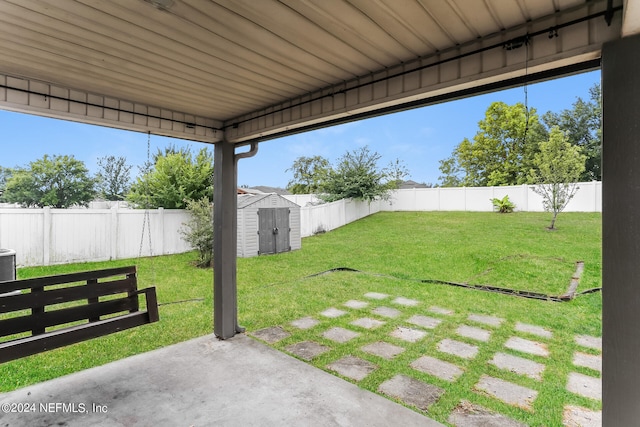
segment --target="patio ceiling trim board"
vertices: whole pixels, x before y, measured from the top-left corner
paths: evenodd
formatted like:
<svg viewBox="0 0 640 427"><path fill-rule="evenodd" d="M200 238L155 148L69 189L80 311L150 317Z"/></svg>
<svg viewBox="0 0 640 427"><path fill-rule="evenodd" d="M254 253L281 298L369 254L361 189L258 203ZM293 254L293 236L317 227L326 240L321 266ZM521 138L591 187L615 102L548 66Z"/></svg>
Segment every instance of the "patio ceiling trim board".
<svg viewBox="0 0 640 427"><path fill-rule="evenodd" d="M552 15L424 57L338 83L224 122L224 129L228 140L235 143L257 138L270 139L293 132L298 128L319 127L324 124L351 120L349 116L363 117L368 112L383 109L406 109L402 104L415 103L437 97L450 93L460 92L472 87L497 84L502 81L593 60L599 58L602 43L618 38L622 21L621 6L615 6L612 26L608 25L604 18L609 12L605 1L590 3ZM509 43L522 42L526 35L529 48L507 48Z"/></svg>

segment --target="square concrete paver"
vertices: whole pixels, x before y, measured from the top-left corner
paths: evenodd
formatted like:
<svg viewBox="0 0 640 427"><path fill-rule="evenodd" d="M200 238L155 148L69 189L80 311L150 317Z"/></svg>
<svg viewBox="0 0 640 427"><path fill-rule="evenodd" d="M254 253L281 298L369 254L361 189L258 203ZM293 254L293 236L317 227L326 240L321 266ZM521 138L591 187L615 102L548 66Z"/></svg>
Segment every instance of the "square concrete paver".
<svg viewBox="0 0 640 427"><path fill-rule="evenodd" d="M346 356L328 365L327 368L354 380L359 381L363 379L377 367L374 364L359 358L352 356Z"/></svg>
<svg viewBox="0 0 640 427"><path fill-rule="evenodd" d="M377 315L389 318L396 318L402 314L401 311L398 310L394 308L387 307L381 306L383 307L378 307L372 310L372 313L377 314Z"/></svg>
<svg viewBox="0 0 640 427"><path fill-rule="evenodd" d="M553 335L551 331L539 326L533 325L517 322L515 326L516 331L530 334L538 336L538 337L550 339Z"/></svg>
<svg viewBox="0 0 640 427"><path fill-rule="evenodd" d="M360 335L359 333L342 328L338 327L334 327L323 333L323 336L328 339L339 343L343 343L347 342L356 337Z"/></svg>
<svg viewBox="0 0 640 427"><path fill-rule="evenodd" d="M580 352L575 352L573 360L573 364L577 366L585 367L602 372L602 355L593 355Z"/></svg>
<svg viewBox="0 0 640 427"><path fill-rule="evenodd" d="M319 344L312 341L304 341L286 347L285 350L305 360L309 361L317 356L330 350L330 348Z"/></svg>
<svg viewBox="0 0 640 427"><path fill-rule="evenodd" d="M327 309L320 313L323 316L330 318L336 318L346 314L348 312L332 307L328 309Z"/></svg>
<svg viewBox="0 0 640 427"><path fill-rule="evenodd" d="M362 301L354 300L350 300L343 304L345 306L349 308L356 309L361 309L366 307L370 304L369 303Z"/></svg>
<svg viewBox="0 0 640 427"><path fill-rule="evenodd" d="M542 381L542 374L545 368L545 364L538 363L531 360L503 353L496 353L490 363L501 369L510 371L520 375L524 375L529 377L538 381Z"/></svg>
<svg viewBox="0 0 640 427"><path fill-rule="evenodd" d="M499 327L502 323L504 319L492 316L475 314L471 314L468 316L468 320L476 322L495 327Z"/></svg>
<svg viewBox="0 0 640 427"><path fill-rule="evenodd" d="M563 418L563 425L567 427L602 427L602 411L595 411L580 407L568 405L564 407Z"/></svg>
<svg viewBox="0 0 640 427"><path fill-rule="evenodd" d="M532 402L536 399L538 392L534 390L503 380L485 375L483 375L475 386L475 389L486 392L488 394L508 404L528 410L532 410Z"/></svg>
<svg viewBox="0 0 640 427"><path fill-rule="evenodd" d="M416 342L426 336L426 332L410 328L401 327L397 327L394 331L390 333L391 336L405 341L412 342Z"/></svg>
<svg viewBox="0 0 640 427"><path fill-rule="evenodd" d="M479 328L466 325L462 325L457 328L456 333L461 336L468 338L473 339L484 342L487 342L490 338L491 332L484 329Z"/></svg>
<svg viewBox="0 0 640 427"><path fill-rule="evenodd" d="M266 328L250 333L251 335L264 341L270 344L278 342L292 335L279 326L275 327Z"/></svg>
<svg viewBox="0 0 640 427"><path fill-rule="evenodd" d="M381 293L373 292L369 292L363 295L367 298L381 300L389 297L389 295Z"/></svg>
<svg viewBox="0 0 640 427"><path fill-rule="evenodd" d="M581 346L598 350L602 351L602 338L598 337L583 335L579 335L574 338L576 343Z"/></svg>
<svg viewBox="0 0 640 427"><path fill-rule="evenodd" d="M450 339L443 339L437 346L438 350L442 352L454 355L463 358L470 359L474 358L477 354L479 350L477 346L473 345Z"/></svg>
<svg viewBox="0 0 640 427"><path fill-rule="evenodd" d="M433 329L439 325L443 320L426 316L419 315L415 315L410 318L406 322L429 329Z"/></svg>
<svg viewBox="0 0 640 427"><path fill-rule="evenodd" d="M546 344L541 343L517 337L510 337L505 344L505 347L514 350L534 355L545 357L549 357L549 351Z"/></svg>
<svg viewBox="0 0 640 427"><path fill-rule="evenodd" d="M370 318L360 318L350 323L350 324L361 327L367 329L372 329L377 328L385 324L385 322L383 321L378 320Z"/></svg>
<svg viewBox="0 0 640 427"><path fill-rule="evenodd" d="M305 318L298 319L291 322L291 325L297 328L305 330L313 327L320 323L319 321L311 317L303 317Z"/></svg>
<svg viewBox="0 0 640 427"><path fill-rule="evenodd" d="M455 381L463 372L462 368L458 367L457 365L435 358L427 356L423 356L409 364L412 368L417 370L434 376L447 381Z"/></svg>
<svg viewBox="0 0 640 427"><path fill-rule="evenodd" d="M400 305L407 306L415 306L419 304L419 301L402 297L397 297L397 298L393 300L393 303Z"/></svg>
<svg viewBox="0 0 640 427"><path fill-rule="evenodd" d="M477 405L472 404L467 401L462 401L452 412L447 421L451 424L457 427L528 427L527 425L506 417L503 415L496 413Z"/></svg>
<svg viewBox="0 0 640 427"><path fill-rule="evenodd" d="M589 398L598 400L602 400L602 386L601 379L573 372L569 374L567 385L567 390L573 393Z"/></svg>
<svg viewBox="0 0 640 427"><path fill-rule="evenodd" d="M429 311L437 314L444 315L451 315L455 312L452 310L448 309L437 306L431 306L429 309Z"/></svg>
<svg viewBox="0 0 640 427"><path fill-rule="evenodd" d="M430 405L438 401L441 396L444 392L442 388L402 375L397 375L392 378L383 382L379 387L378 391L391 397L398 398L407 404L412 405L422 410L426 411Z"/></svg>
<svg viewBox="0 0 640 427"><path fill-rule="evenodd" d="M361 350L367 353L371 354L387 359L392 359L406 350L402 347L401 347L388 343L380 341L372 344L367 345L362 347Z"/></svg>

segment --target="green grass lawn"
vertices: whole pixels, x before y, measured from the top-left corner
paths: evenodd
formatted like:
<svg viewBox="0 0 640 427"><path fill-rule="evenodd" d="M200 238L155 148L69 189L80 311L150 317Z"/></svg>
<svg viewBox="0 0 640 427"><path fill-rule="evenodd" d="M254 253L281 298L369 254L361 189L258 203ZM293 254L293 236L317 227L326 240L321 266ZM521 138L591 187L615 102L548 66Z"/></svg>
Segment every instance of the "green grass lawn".
<svg viewBox="0 0 640 427"><path fill-rule="evenodd" d="M362 299L365 292L378 292L415 299L456 311L446 326L429 332L428 337L390 362L360 352L364 337L334 348L310 362L321 369L347 353L370 359L380 367L358 385L373 391L392 372L404 373L446 388L445 396L430 409L430 415L443 423L460 400L468 400L532 425L561 425L562 407L568 403L597 410L600 403L568 393L565 388L568 371L588 373L588 368L571 367L575 347L574 334L601 336L601 293L590 293L565 303L542 301L434 284L421 283L413 279L434 279L454 282L490 285L557 295L566 291L577 261L584 261L585 267L578 291L601 286L601 214L564 213L559 216L558 231L548 232L549 215L536 213L501 214L456 212L385 212L368 217L331 232L304 239L301 251L238 260L239 319L249 332L279 324L292 333L292 337L273 345L280 350L292 343L309 339L324 343L318 332L332 326L347 327L350 321L362 316L355 311L336 319L323 319L317 314L329 307L339 307L350 299ZM212 332L212 271L194 268L195 253L179 255L133 260L20 269L18 275L22 278L130 264L138 264L140 287L156 285L158 294L161 322L0 365L0 391L7 391ZM551 329L555 334L548 344L553 357L549 358L542 383L508 373L505 378L540 391L532 412L516 408L469 390L483 373L491 375L498 369L486 363L490 355L501 349L517 321ZM417 373L407 365L422 354L431 354L440 340L453 334L454 326L463 322L469 313L488 314L505 319L505 325L494 332L491 339L473 361L455 361L467 371L454 385ZM367 342L384 337L408 316L425 313L425 305L404 310L405 316L367 333ZM323 322L312 330L300 331L289 326L290 321L310 315ZM349 267L363 272L338 272L312 277L307 276L337 267Z"/></svg>

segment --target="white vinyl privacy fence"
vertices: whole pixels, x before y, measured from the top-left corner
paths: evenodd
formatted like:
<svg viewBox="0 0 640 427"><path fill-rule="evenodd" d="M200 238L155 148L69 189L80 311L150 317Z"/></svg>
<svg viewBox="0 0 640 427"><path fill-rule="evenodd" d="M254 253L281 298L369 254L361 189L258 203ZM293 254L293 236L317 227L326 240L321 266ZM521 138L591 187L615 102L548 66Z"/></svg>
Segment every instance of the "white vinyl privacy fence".
<svg viewBox="0 0 640 427"><path fill-rule="evenodd" d="M167 210L161 209L149 211L150 237L146 225L144 236L142 234L145 211L129 209L19 209L0 209L0 248L10 248L16 250L16 265L21 266L45 265L89 261L96 261L137 257L140 252L143 256L171 254L189 251L190 247L181 237L179 230L189 214L182 210Z"/></svg>
<svg viewBox="0 0 640 427"><path fill-rule="evenodd" d="M16 250L16 263L20 266L44 265L138 257L142 240L142 256L174 254L191 250L190 246L182 239L179 231L189 214L186 210L149 210L151 229L151 247L147 230L142 234L145 211L119 208L109 209L0 209L0 248ZM301 236L305 237L332 230L367 216L382 211L493 211L490 199L508 196L515 205L517 211L543 211L542 199L526 185L514 186L474 188L425 188L396 190L388 201L377 201L370 203L351 200L341 200L333 203L319 204L315 197L309 195L284 197L302 206L300 214ZM579 183L580 189L564 211L601 212L602 196L601 182Z"/></svg>

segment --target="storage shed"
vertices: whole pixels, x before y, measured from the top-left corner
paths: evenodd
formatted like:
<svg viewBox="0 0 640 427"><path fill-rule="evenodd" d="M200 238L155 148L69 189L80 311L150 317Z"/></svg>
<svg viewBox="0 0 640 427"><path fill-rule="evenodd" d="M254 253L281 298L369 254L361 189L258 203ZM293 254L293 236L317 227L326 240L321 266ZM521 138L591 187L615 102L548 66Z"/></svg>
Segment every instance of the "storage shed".
<svg viewBox="0 0 640 427"><path fill-rule="evenodd" d="M237 257L251 257L264 254L271 254L301 249L300 212L300 206L279 195L273 194L239 194L237 219L238 227L238 236Z"/></svg>

